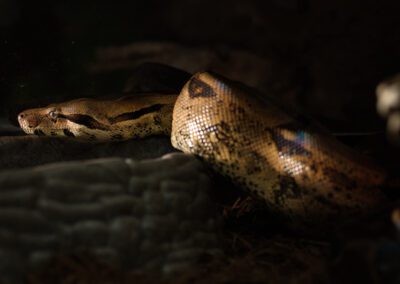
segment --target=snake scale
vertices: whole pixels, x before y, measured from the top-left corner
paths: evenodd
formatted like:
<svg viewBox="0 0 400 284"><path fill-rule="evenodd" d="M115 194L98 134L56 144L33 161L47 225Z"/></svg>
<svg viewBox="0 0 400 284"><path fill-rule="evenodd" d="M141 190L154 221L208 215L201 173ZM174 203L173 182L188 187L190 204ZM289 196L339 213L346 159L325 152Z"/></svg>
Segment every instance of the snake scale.
<svg viewBox="0 0 400 284"><path fill-rule="evenodd" d="M199 157L216 171L227 177L254 196L264 200L270 209L292 220L322 222L361 213L366 213L381 206L388 200L381 190L387 178L383 170L338 141L325 131L316 126L309 120L287 111L267 97L261 98L245 86L212 73L202 72L192 76L178 95L145 94L106 101L90 99L80 99L21 112L18 117L21 128L28 134L66 136L99 141L138 138L158 134L169 134L174 147L186 153L190 153Z"/></svg>

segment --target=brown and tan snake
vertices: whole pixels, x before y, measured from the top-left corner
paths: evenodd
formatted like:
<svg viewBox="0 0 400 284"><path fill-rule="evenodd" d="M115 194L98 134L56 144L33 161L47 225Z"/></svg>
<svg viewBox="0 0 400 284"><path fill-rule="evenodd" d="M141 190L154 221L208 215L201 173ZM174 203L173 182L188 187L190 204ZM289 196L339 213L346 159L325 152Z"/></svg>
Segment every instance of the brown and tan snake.
<svg viewBox="0 0 400 284"><path fill-rule="evenodd" d="M137 138L158 134L169 134L174 147L186 153L191 153L199 157L216 171L221 173L252 194L264 200L271 209L295 220L323 222L366 212L379 207L387 201L381 189L386 179L386 172L365 159L327 133L314 126L306 119L288 113L266 97L262 99L240 84L210 73L196 73L186 84L179 95L150 94L127 97L116 100L103 101L90 99L79 99L46 107L27 110L19 114L18 120L22 129L29 134L60 136L67 136L100 141Z"/></svg>

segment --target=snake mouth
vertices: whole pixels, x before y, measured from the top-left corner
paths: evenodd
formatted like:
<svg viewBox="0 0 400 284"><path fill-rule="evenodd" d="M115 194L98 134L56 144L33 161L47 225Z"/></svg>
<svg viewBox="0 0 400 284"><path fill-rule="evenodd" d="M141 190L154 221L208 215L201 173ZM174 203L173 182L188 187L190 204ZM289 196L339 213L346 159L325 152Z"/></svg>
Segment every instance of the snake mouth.
<svg viewBox="0 0 400 284"><path fill-rule="evenodd" d="M20 125L21 129L23 130L25 134L32 135L34 134L34 129L30 129L25 127L25 126Z"/></svg>
<svg viewBox="0 0 400 284"><path fill-rule="evenodd" d="M27 134L34 134L35 129L34 128L30 128L25 121L18 119L18 122L21 129Z"/></svg>

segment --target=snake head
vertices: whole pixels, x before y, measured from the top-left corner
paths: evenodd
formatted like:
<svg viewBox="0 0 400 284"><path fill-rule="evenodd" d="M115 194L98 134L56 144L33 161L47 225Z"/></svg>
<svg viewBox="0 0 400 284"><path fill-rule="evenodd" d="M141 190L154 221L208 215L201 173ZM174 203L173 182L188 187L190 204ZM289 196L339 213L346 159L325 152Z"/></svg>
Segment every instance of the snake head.
<svg viewBox="0 0 400 284"><path fill-rule="evenodd" d="M58 118L60 110L54 106L50 106L42 108L37 108L25 110L18 114L18 121L20 126L25 133L29 134L33 134L43 136L59 136L64 135L63 131L66 127L65 123Z"/></svg>
<svg viewBox="0 0 400 284"><path fill-rule="evenodd" d="M25 133L43 136L57 136L82 137L85 130L96 127L96 129L106 129L107 125L103 124L88 114L87 110L92 102L90 99L80 99L58 104L53 104L46 107L29 109L21 112L18 116L18 123ZM95 107L93 107L92 113L96 113Z"/></svg>

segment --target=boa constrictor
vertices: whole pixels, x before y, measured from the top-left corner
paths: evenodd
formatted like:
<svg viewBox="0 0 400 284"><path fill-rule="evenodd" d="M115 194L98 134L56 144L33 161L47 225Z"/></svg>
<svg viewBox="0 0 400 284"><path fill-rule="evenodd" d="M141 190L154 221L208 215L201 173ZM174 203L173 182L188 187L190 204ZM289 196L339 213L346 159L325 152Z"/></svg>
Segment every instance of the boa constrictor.
<svg viewBox="0 0 400 284"><path fill-rule="evenodd" d="M194 75L186 84L179 95L146 94L126 97L116 100L105 101L89 99L79 99L46 107L27 110L19 114L18 119L21 127L28 134L63 136L68 136L92 140L120 140L143 137L158 134L169 134L174 147L184 152L197 155L214 169L254 195L264 200L271 209L295 220L318 221L322 222L365 212L376 208L385 203L386 198L381 189L387 176L384 171L336 140L326 132L316 127L307 119L289 113L266 97L261 98L247 87L214 74L203 72Z"/></svg>

